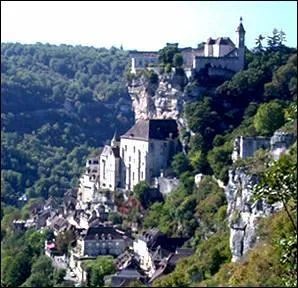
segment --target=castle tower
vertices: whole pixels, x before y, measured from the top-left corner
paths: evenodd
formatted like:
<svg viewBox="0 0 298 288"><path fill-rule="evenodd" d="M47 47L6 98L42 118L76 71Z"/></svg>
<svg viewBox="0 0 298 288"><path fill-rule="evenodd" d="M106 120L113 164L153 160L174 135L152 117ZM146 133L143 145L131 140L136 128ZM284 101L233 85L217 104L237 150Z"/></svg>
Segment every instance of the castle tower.
<svg viewBox="0 0 298 288"><path fill-rule="evenodd" d="M245 31L242 22L242 17L240 17L240 23L236 30L236 46L238 49L239 67L240 70L244 69L245 51Z"/></svg>
<svg viewBox="0 0 298 288"><path fill-rule="evenodd" d="M245 48L245 32L242 22L242 17L240 17L240 23L236 30L236 47L239 48Z"/></svg>

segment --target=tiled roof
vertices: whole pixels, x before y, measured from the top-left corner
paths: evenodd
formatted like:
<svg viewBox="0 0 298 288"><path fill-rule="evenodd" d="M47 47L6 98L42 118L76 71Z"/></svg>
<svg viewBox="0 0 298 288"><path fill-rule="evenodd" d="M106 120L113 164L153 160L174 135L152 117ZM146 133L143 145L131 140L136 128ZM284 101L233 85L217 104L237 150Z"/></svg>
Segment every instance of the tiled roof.
<svg viewBox="0 0 298 288"><path fill-rule="evenodd" d="M175 138L178 136L178 130L176 121L172 119L151 119L147 120L140 120L129 130L120 138L128 138L146 140L154 139L161 140L165 140L170 137Z"/></svg>

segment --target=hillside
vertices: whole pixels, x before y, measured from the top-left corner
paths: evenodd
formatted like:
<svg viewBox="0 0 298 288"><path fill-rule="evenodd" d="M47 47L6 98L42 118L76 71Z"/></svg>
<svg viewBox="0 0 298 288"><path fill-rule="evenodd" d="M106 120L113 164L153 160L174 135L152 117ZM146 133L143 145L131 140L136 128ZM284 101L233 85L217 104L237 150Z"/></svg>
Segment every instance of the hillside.
<svg viewBox="0 0 298 288"><path fill-rule="evenodd" d="M1 47L1 174L1 200L6 204L16 204L16 200L25 192L32 197L62 196L65 190L76 185L76 180L84 164L85 158L92 150L101 146L110 138L116 130L121 133L127 130L133 122L133 115L131 111L131 102L125 86L124 72L128 63L128 56L127 52L114 48L109 49L77 46L38 44L30 45L3 43Z"/></svg>

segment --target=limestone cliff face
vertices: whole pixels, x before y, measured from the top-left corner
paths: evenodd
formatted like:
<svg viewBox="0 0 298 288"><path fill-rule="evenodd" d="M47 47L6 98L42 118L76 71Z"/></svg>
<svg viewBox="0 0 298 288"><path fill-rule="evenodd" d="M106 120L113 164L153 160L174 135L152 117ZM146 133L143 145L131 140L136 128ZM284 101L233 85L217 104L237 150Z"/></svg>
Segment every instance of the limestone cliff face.
<svg viewBox="0 0 298 288"><path fill-rule="evenodd" d="M128 87L128 91L132 100L132 105L135 115L135 120L144 119L175 119L182 123L181 115L184 97L181 86L178 84L182 82L180 77L174 74L175 75L158 75L158 84L151 84L143 75L135 79L134 79Z"/></svg>
<svg viewBox="0 0 298 288"><path fill-rule="evenodd" d="M251 175L246 167L241 167L229 171L229 182L225 189L225 193L228 204L227 212L230 230L230 246L233 262L237 261L249 251L255 244L257 240L256 232L258 219L268 216L278 211L282 208L282 204L278 203L270 205L261 200L253 201L252 196L252 189L254 185L258 183L258 176L254 175ZM290 133L280 132L276 131L271 138L270 145L270 151L275 161L279 158L281 154L285 153L294 140L294 135Z"/></svg>
<svg viewBox="0 0 298 288"><path fill-rule="evenodd" d="M281 205L270 205L260 200L252 202L252 188L258 181L258 177L255 175L249 175L246 168L237 168L234 170L229 170L229 181L225 191L228 204L227 213L229 221L230 233L230 247L232 255L232 262L239 260L244 255L254 246L257 240L256 235L256 229L258 220L262 217L268 216L282 208Z"/></svg>

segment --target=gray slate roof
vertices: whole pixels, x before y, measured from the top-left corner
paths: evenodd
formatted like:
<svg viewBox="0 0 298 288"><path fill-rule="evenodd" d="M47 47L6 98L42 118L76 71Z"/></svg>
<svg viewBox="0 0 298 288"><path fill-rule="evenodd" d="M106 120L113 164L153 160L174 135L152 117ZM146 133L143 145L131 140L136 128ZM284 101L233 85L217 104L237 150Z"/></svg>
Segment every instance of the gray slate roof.
<svg viewBox="0 0 298 288"><path fill-rule="evenodd" d="M176 120L170 119L151 119L147 120L140 120L129 130L125 134L120 137L125 138L145 140L155 139L160 140L165 140L171 137L174 139L178 137L178 129Z"/></svg>

